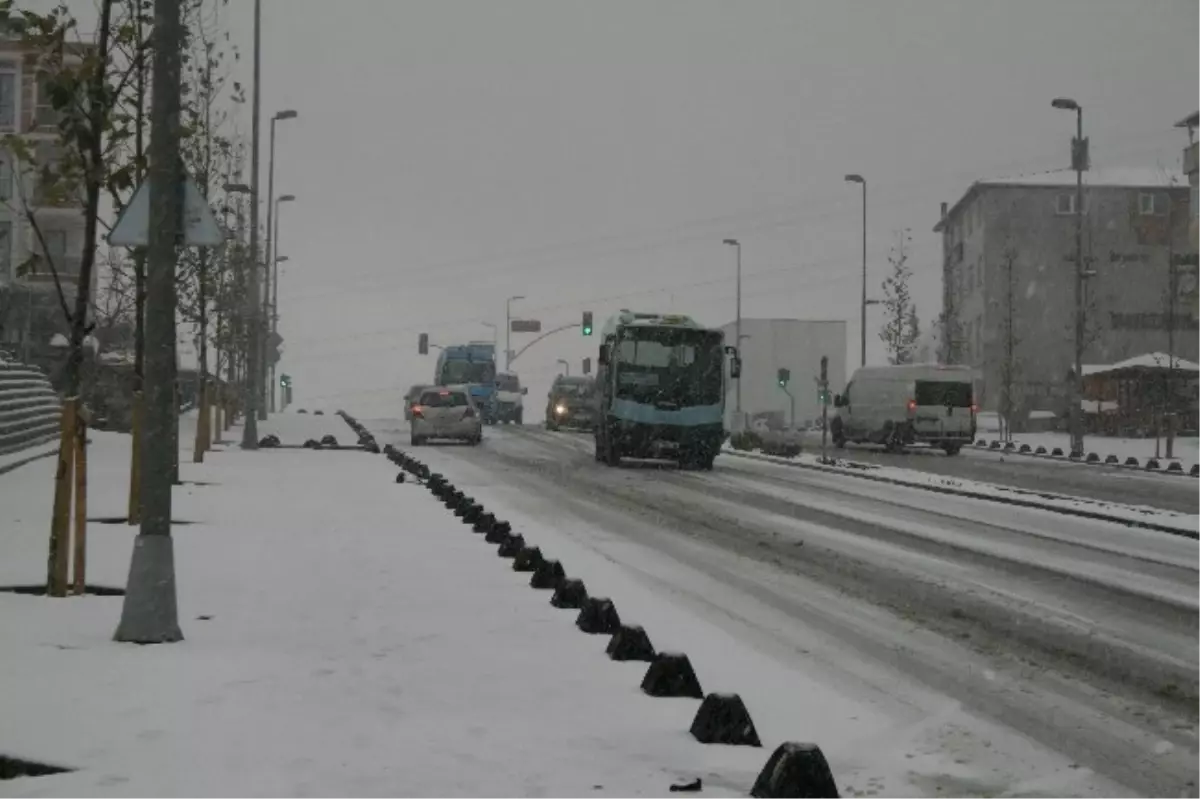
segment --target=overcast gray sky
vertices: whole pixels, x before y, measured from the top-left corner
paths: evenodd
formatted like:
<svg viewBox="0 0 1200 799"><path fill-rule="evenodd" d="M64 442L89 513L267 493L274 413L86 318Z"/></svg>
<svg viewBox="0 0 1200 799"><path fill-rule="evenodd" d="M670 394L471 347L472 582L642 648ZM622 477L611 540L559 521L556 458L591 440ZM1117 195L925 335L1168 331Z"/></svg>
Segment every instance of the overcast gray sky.
<svg viewBox="0 0 1200 799"><path fill-rule="evenodd" d="M1066 167L1074 118L1048 104L1063 94L1082 102L1095 165L1177 166L1185 135L1171 126L1198 105L1197 3L1192 0L888 0L882 3L845 0L264 0L263 113L293 107L301 116L278 127L276 190L300 198L283 212L280 252L291 257L279 290L287 372L295 377L298 402L351 403L357 394L380 397L432 376L433 359L416 356L416 335L426 329L437 343L491 337L481 320L503 325L505 296L526 295L515 307L549 326L576 321L584 308L602 318L622 306L685 312L716 326L734 317L734 253L720 242L731 235L744 243L743 315L848 320L848 354L857 352L861 214L859 188L843 182L845 172L862 172L869 181L870 290L877 293L895 230L913 228L914 290L926 325L940 310L940 242L932 232L940 201L955 201L974 179ZM596 348L574 331L546 340L517 363L536 397L544 391L560 356L576 362ZM231 0L235 34L245 50L243 79L249 80L252 2ZM869 351L882 358L876 319L869 326Z"/></svg>

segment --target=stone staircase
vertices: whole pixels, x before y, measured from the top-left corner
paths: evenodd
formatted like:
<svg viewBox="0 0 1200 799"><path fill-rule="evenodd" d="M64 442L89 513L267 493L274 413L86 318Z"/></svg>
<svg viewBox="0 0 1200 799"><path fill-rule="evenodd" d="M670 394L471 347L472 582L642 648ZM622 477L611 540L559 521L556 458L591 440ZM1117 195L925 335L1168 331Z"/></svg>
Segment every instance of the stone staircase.
<svg viewBox="0 0 1200 799"><path fill-rule="evenodd" d="M0 456L6 455L54 441L58 438L61 410L61 401L44 373L33 367L0 359Z"/></svg>

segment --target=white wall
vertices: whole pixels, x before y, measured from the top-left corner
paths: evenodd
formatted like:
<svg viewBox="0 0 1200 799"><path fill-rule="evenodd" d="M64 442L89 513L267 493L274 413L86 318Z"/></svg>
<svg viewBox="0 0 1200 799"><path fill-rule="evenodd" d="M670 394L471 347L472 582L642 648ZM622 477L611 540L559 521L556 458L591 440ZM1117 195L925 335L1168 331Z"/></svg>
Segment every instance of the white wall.
<svg viewBox="0 0 1200 799"><path fill-rule="evenodd" d="M819 376L821 355L828 356L828 376L831 392L840 392L846 381L846 323L842 321L810 321L790 319L742 319L742 335L751 337L743 340L741 347L743 361L742 382L742 411L748 414L766 411L782 411L786 420L790 410L790 400L777 383L778 368L787 368L792 372L788 389L795 398L796 423L820 417L816 380ZM727 402L726 424L731 427L736 401L736 381L729 381ZM726 343L732 345L735 339L735 324L731 323L722 327L726 335Z"/></svg>

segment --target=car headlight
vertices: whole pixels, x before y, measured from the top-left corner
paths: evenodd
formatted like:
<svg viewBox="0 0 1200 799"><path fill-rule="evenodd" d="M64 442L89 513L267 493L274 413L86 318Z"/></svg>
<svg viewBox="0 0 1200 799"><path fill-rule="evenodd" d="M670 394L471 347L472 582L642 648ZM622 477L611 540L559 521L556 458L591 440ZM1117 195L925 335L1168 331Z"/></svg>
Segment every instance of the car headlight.
<svg viewBox="0 0 1200 799"><path fill-rule="evenodd" d="M562 404L558 404L555 408L556 414L561 415L565 414L567 410L566 406Z"/></svg>

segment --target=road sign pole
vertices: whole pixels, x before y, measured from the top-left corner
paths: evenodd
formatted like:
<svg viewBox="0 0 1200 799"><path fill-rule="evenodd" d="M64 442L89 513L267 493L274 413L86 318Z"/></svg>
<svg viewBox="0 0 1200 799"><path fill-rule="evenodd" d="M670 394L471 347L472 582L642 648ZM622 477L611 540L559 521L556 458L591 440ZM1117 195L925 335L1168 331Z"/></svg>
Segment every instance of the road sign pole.
<svg viewBox="0 0 1200 799"><path fill-rule="evenodd" d="M822 452L821 459L822 463L828 462L827 453L828 425L828 356L822 356L821 361L820 387L821 395L822 417Z"/></svg>

